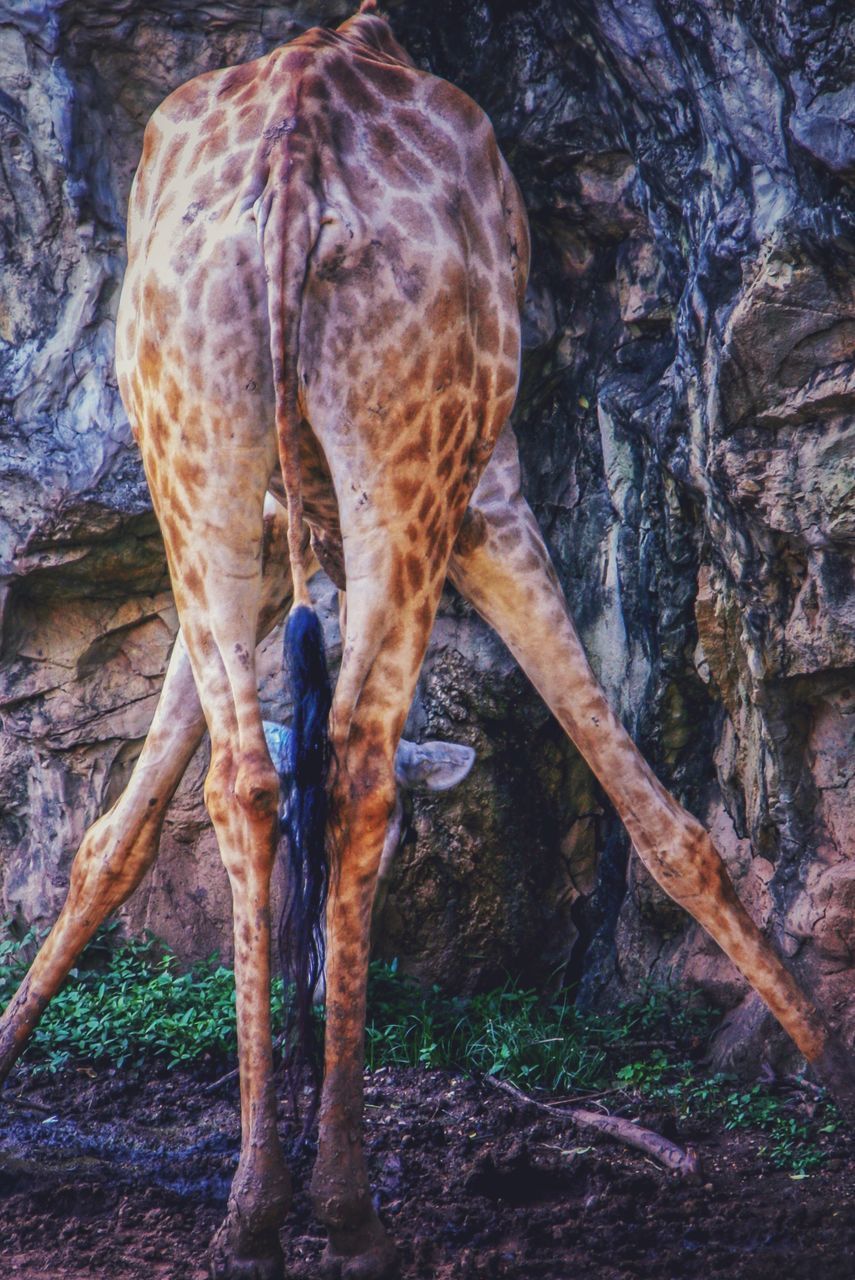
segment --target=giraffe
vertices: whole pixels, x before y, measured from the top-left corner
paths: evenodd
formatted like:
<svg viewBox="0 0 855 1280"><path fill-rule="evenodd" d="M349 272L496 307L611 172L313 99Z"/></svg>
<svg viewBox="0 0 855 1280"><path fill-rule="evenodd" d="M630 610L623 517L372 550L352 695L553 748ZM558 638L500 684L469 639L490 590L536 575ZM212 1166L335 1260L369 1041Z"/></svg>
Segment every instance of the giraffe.
<svg viewBox="0 0 855 1280"><path fill-rule="evenodd" d="M520 369L519 317L528 271L529 243L524 205L486 117L464 93L415 67L370 0L336 31L315 29L250 64L198 77L169 96L148 125L131 199L128 267L116 326L120 391L139 445L164 539L181 627L151 730L125 794L84 836L61 915L0 1023L0 1080L8 1073L46 1005L100 921L129 895L153 860L167 804L207 724L213 750L204 792L233 895L241 1089L241 1149L226 1215L210 1249L213 1276L272 1279L283 1274L278 1229L289 1204L290 1182L277 1133L269 1016L270 938L269 886L277 835L279 782L265 743L254 672L255 642L285 613L310 614L307 581L319 563L346 594L343 657L329 720L337 767L330 783L336 835L327 903L326 1039L313 1199L328 1234L325 1275L376 1280L395 1271L395 1253L373 1208L361 1140L363 1026L371 908L394 791L393 760L446 576L500 634L594 771L629 831L635 850L662 887L706 928L760 994L820 1076L851 1109L855 1100L847 1060L825 1023L743 909L707 832L662 787L610 708L588 664L534 517L521 494L517 448L509 421Z"/></svg>

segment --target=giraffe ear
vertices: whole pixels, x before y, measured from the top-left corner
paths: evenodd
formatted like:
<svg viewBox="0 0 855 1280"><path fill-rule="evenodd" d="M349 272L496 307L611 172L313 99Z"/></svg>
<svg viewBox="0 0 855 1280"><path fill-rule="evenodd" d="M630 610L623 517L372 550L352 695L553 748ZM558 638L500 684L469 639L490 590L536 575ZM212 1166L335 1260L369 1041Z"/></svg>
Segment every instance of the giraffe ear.
<svg viewBox="0 0 855 1280"><path fill-rule="evenodd" d="M264 735L273 765L280 777L290 776L291 764L291 729L287 726L277 722L263 721Z"/></svg>
<svg viewBox="0 0 855 1280"><path fill-rule="evenodd" d="M402 739L399 745L395 761L395 773L397 782L404 789L411 790L446 791L461 783L471 769L476 757L474 749L468 746L441 741L430 741L418 744Z"/></svg>

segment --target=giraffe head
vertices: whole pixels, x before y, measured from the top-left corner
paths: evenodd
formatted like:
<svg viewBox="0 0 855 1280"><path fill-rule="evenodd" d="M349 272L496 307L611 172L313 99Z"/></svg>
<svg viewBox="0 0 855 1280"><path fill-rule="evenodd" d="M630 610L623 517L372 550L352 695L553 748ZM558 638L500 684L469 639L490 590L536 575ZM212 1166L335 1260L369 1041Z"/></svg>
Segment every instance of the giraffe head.
<svg viewBox="0 0 855 1280"><path fill-rule="evenodd" d="M401 738L395 757L395 779L401 791L448 791L462 782L471 770L476 754L472 747L440 740L432 740L419 744ZM290 759L291 731L287 725L270 721L263 721L265 738L275 767L283 783L283 792L287 793L290 777Z"/></svg>

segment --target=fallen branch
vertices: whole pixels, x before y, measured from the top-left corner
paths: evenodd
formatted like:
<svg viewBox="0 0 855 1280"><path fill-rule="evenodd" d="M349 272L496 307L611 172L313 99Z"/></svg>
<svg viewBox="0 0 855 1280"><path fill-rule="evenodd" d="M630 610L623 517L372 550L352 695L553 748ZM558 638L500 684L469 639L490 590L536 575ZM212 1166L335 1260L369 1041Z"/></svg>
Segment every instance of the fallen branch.
<svg viewBox="0 0 855 1280"><path fill-rule="evenodd" d="M201 1091L204 1094L209 1094L214 1092L219 1088L237 1078L239 1074L239 1067L236 1067L214 1081L204 1086Z"/></svg>
<svg viewBox="0 0 855 1280"><path fill-rule="evenodd" d="M603 1133L624 1144L639 1149L682 1177L697 1177L701 1172L699 1155L693 1149L685 1150L658 1134L623 1118L592 1112L575 1107L572 1111L557 1113L568 1115L580 1128L594 1130Z"/></svg>
<svg viewBox="0 0 855 1280"><path fill-rule="evenodd" d="M682 1177L697 1177L701 1172L699 1155L693 1150L686 1151L657 1133L619 1117L602 1114L580 1108L560 1108L533 1098L513 1084L490 1077L484 1077L492 1086L508 1094L519 1102L530 1105L552 1116L557 1116L568 1120L580 1129L601 1133L617 1141L640 1150Z"/></svg>

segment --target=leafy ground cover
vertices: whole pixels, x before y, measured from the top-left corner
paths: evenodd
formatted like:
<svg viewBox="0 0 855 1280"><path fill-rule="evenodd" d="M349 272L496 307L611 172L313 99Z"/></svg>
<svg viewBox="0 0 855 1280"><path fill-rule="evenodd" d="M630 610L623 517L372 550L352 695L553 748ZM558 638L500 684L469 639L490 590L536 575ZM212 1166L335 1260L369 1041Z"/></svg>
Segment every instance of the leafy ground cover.
<svg viewBox="0 0 855 1280"><path fill-rule="evenodd" d="M707 1041L719 1018L717 1012L675 989L650 989L642 999L607 1015L578 1011L567 993L552 1000L510 986L468 999L450 998L435 988L424 992L390 966L373 965L370 975L365 1065L372 1074L390 1068L444 1069L506 1080L533 1094L581 1100L596 1094L617 1108L647 1106L679 1123L713 1117L727 1130L752 1130L762 1136L757 1156L801 1179L824 1162L840 1124L834 1105L814 1090L807 1104L793 1081L785 1088L743 1083L706 1071L702 1062ZM54 1073L85 1062L135 1069L153 1061L171 1068L199 1064L215 1070L233 1065L236 1040L234 976L231 970L213 959L184 972L173 955L155 941L118 940L108 931L97 938L46 1013L26 1057L32 1072ZM30 934L23 940L0 944L0 1005L11 998L36 941ZM284 1001L281 981L273 991L274 1026L281 1027Z"/></svg>

